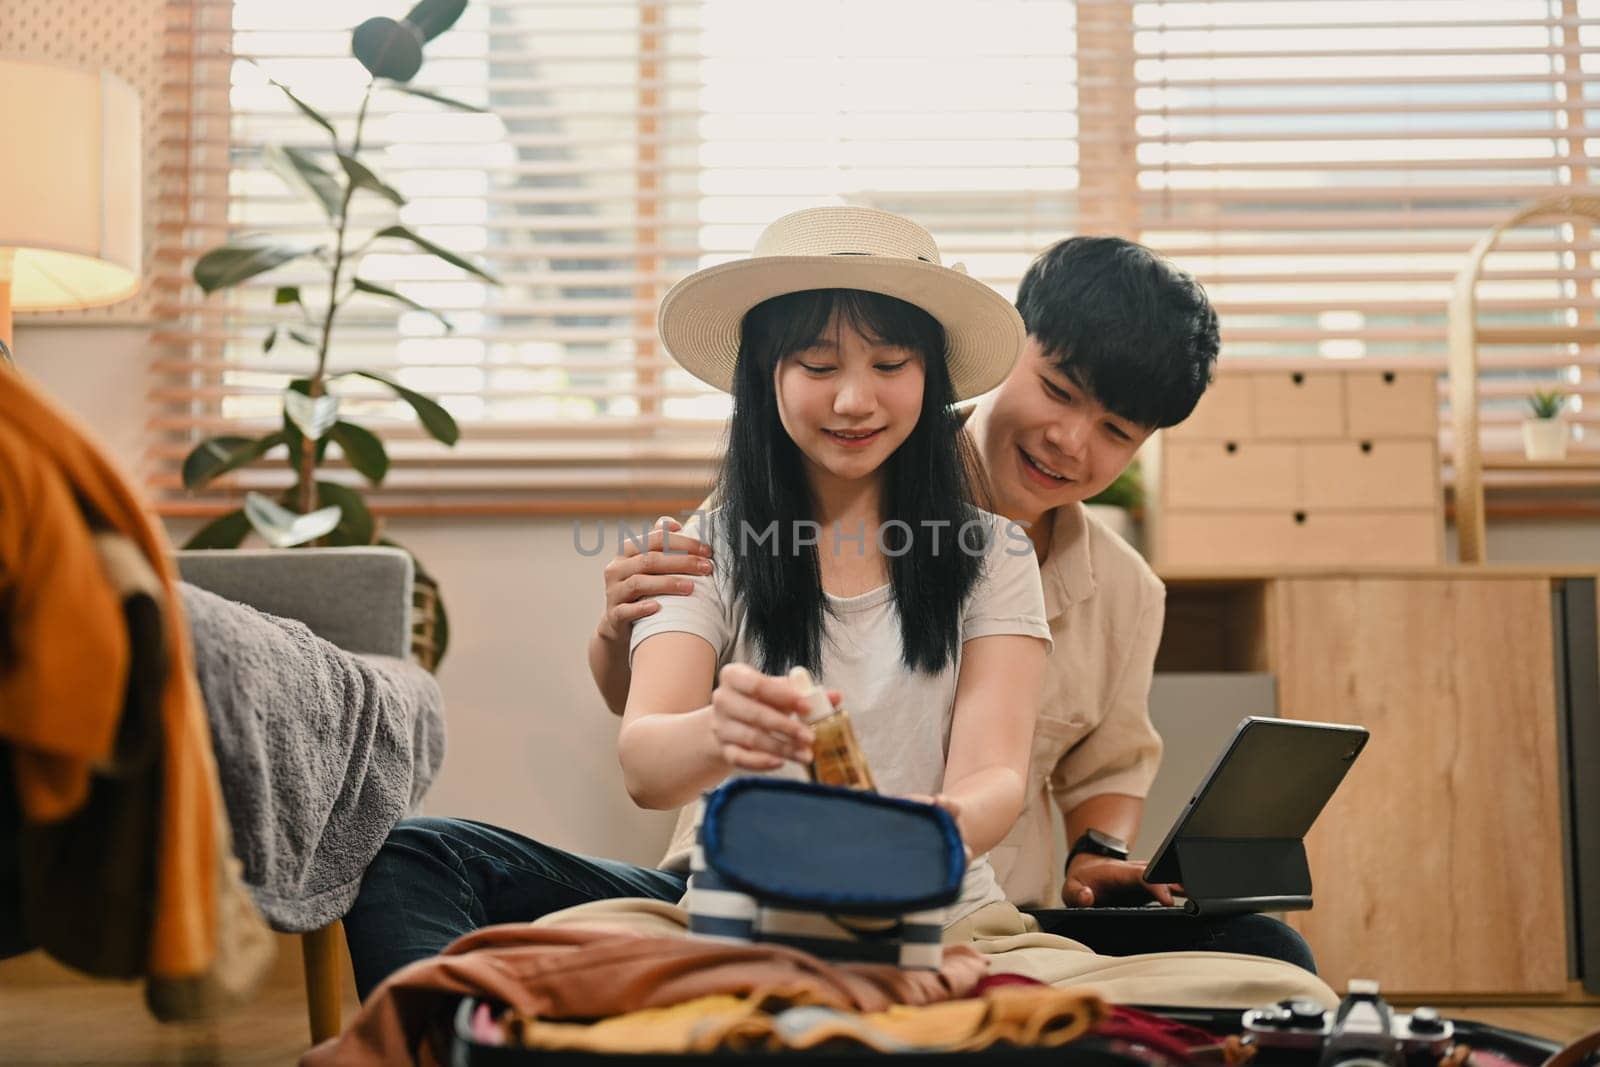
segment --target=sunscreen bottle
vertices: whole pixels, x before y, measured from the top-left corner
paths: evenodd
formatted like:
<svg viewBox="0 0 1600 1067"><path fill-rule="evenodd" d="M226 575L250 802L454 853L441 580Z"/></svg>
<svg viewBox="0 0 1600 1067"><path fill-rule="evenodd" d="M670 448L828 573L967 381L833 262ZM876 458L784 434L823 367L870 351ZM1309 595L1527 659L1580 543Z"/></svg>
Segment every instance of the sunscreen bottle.
<svg viewBox="0 0 1600 1067"><path fill-rule="evenodd" d="M798 666L789 671L788 679L805 693L807 708L806 723L814 733L813 756L809 769L812 780L822 784L876 791L874 782L847 712L833 707L825 689L816 683L806 668Z"/></svg>

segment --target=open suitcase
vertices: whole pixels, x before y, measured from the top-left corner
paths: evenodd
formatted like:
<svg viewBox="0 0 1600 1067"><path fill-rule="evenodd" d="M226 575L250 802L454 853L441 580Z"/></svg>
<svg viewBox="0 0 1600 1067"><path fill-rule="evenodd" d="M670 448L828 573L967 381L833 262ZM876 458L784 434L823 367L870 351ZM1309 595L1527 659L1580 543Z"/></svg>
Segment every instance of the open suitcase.
<svg viewBox="0 0 1600 1067"><path fill-rule="evenodd" d="M678 1067L724 1067L745 1062L818 1063L836 1067L859 1064L886 1067L993 1065L997 1067L1154 1067L1161 1064L1221 1063L1221 1059L1201 1058L1182 1060L1131 1047L1124 1040L1090 1034L1060 1047L1029 1049L990 1049L978 1052L940 1053L883 1053L853 1049L774 1053L718 1053L694 1055L601 1055L508 1047L483 1043L474 1036L472 1020L480 1002L465 997L455 1013L450 1040L451 1067L590 1067L595 1064L669 1063ZM1475 1067L1541 1067L1562 1049L1556 1043L1511 1030L1460 1020L1451 1020L1455 1042L1471 1048ZM1175 1008L1155 1006L1141 1010L1208 1032L1220 1040L1241 1035L1245 1014L1236 1009ZM1383 1062L1364 1057L1354 1050L1323 1064L1324 1044L1314 1048L1264 1049L1251 1063L1257 1067L1374 1067ZM1391 1067L1437 1067L1438 1056L1402 1055Z"/></svg>
<svg viewBox="0 0 1600 1067"><path fill-rule="evenodd" d="M772 941L829 960L856 960L938 968L941 910L958 896L965 864L959 836L949 816L931 805L800 782L744 777L708 793L701 809L687 903L691 935L733 942ZM560 1067L600 1063L664 1063L692 1067L772 1060L848 1064L1054 1065L1058 1067L1187 1067L1188 1063L1225 1064L1225 1050L1238 1063L1242 1047L1255 1067L1463 1067L1446 1056L1461 1043L1474 1051L1469 1067L1540 1067L1561 1049L1554 1043L1499 1028L1443 1019L1423 1008L1408 1014L1391 1010L1372 983L1354 983L1336 1012L1309 1001L1286 1001L1243 1012L1237 1009L1146 1008L1114 1011L1111 1019L1068 1042L1050 1047L992 1047L977 1051L878 1051L849 1036L802 1051L629 1055L536 1049L495 1042L505 1031L479 1015L481 1001L465 997L454 1012L448 1037L452 1067Z"/></svg>

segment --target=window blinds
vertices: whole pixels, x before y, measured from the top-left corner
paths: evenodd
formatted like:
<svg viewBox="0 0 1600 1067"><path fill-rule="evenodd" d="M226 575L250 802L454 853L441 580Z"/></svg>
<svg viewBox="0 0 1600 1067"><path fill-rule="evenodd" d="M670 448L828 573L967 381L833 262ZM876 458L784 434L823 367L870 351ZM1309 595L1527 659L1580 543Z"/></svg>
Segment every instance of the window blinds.
<svg viewBox="0 0 1600 1067"><path fill-rule="evenodd" d="M1220 311L1227 361L1375 359L1444 371L1447 302L1455 273L1478 238L1521 206L1554 192L1595 193L1589 153L1600 131L1593 105L1600 26L1592 0L1346 0L1334 5L1303 0L1166 1L1133 3L1128 57L1138 189L1132 228L1204 279ZM1516 329L1517 343L1482 346L1481 435L1489 464L1520 453L1519 425L1532 389L1561 388L1570 394L1578 458L1600 468L1600 358L1594 345L1530 342L1527 327L1566 327L1596 322L1596 237L1585 227L1554 225L1517 230L1490 261L1479 291L1480 325ZM1499 482L1539 480L1506 472Z"/></svg>
<svg viewBox="0 0 1600 1067"><path fill-rule="evenodd" d="M1116 232L1150 243L1202 278L1222 312L1225 365L1365 359L1444 369L1445 306L1452 277L1477 237L1520 205L1559 188L1590 194L1599 0L1079 0L999 0L950 6L899 0L473 0L457 27L433 42L415 83L486 107L487 115L455 111L399 94L380 94L368 119L371 166L407 197L399 222L490 267L505 284L492 288L421 255L375 249L362 275L446 313L455 329L373 298L352 300L334 338L332 368L374 368L441 400L463 426L453 450L426 438L405 408L350 381L339 383L346 410L384 434L395 464L374 505L390 512L643 510L700 499L728 406L673 366L654 338L655 305L677 277L746 252L763 224L790 209L835 201L903 211L931 228L947 256L1009 296L1033 253L1071 232ZM268 330L292 325L295 309L272 303L277 285L311 283L312 273L292 266L206 300L187 277L197 255L231 236L254 231L314 241L321 212L261 166L264 143L318 150L324 139L265 78L277 77L347 130L365 76L348 54L350 26L375 13L402 14L409 5L357 0L171 0L182 21L161 148L161 293L152 392L150 479L168 511L212 511L249 488L285 485L282 467L245 471L197 498L182 491L178 465L200 435L273 429L283 383L311 367L311 352L287 339L262 352ZM1508 237L1478 292L1485 326L1594 323L1597 237L1581 227L1549 226ZM1522 343L1484 348L1483 425L1489 461L1514 449L1525 393L1557 384L1574 394L1575 457L1600 456L1600 358L1592 345ZM382 200L357 198L356 227L394 221Z"/></svg>
<svg viewBox="0 0 1600 1067"><path fill-rule="evenodd" d="M919 3L822 0L801 5L735 0L473 0L456 28L433 41L416 84L486 107L487 115L453 111L399 94L379 95L367 117L371 168L406 197L401 223L487 265L505 284L491 288L421 255L373 250L362 276L444 312L455 329L376 299L354 298L334 334L332 368L376 368L441 401L462 424L460 444L446 449L415 429L408 410L353 382L339 382L343 408L383 434L395 464L374 505L392 511L633 509L701 499L729 404L673 366L655 339L654 310L671 283L691 271L747 252L763 224L790 210L822 203L863 203L913 215L934 231L947 258L1009 293L1036 249L1077 228L1076 10L1069 4L998 0L948 12ZM171 510L205 510L246 488L284 485L288 475L274 465L241 473L197 501L183 493L178 465L199 434L274 429L283 383L313 366L312 352L283 334L267 354L262 340L274 326L293 327L297 309L273 304L276 286L298 284L318 299L311 270L289 266L207 300L186 277L195 256L232 235L257 232L313 243L323 213L262 167L259 148L268 142L317 151L326 137L266 81L269 73L348 130L364 74L348 56L349 27L373 13L373 0L193 0L191 107L171 129L190 193L168 198L162 215L180 242L156 340L152 480ZM354 226L378 227L391 219L383 200L357 197Z"/></svg>

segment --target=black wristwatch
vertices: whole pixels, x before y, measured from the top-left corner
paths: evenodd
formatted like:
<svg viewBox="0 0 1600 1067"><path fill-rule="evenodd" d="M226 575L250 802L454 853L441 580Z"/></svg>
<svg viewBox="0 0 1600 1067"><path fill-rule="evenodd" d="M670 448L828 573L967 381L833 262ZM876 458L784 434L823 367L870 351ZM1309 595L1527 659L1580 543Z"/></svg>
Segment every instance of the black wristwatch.
<svg viewBox="0 0 1600 1067"><path fill-rule="evenodd" d="M1073 859L1080 854L1088 854L1122 860L1129 859L1130 851L1126 842L1115 836L1090 827L1072 845L1066 858L1066 867L1069 868Z"/></svg>

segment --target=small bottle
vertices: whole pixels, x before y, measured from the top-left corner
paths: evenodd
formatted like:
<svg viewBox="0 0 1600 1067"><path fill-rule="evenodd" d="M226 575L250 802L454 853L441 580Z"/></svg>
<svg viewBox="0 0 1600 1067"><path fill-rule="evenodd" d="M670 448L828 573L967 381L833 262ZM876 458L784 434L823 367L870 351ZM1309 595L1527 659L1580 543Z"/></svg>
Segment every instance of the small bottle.
<svg viewBox="0 0 1600 1067"><path fill-rule="evenodd" d="M806 668L798 666L789 671L788 679L805 693L807 704L806 723L814 733L813 757L809 770L812 780L822 784L875 791L875 784L847 712L833 707L825 689L816 683Z"/></svg>

